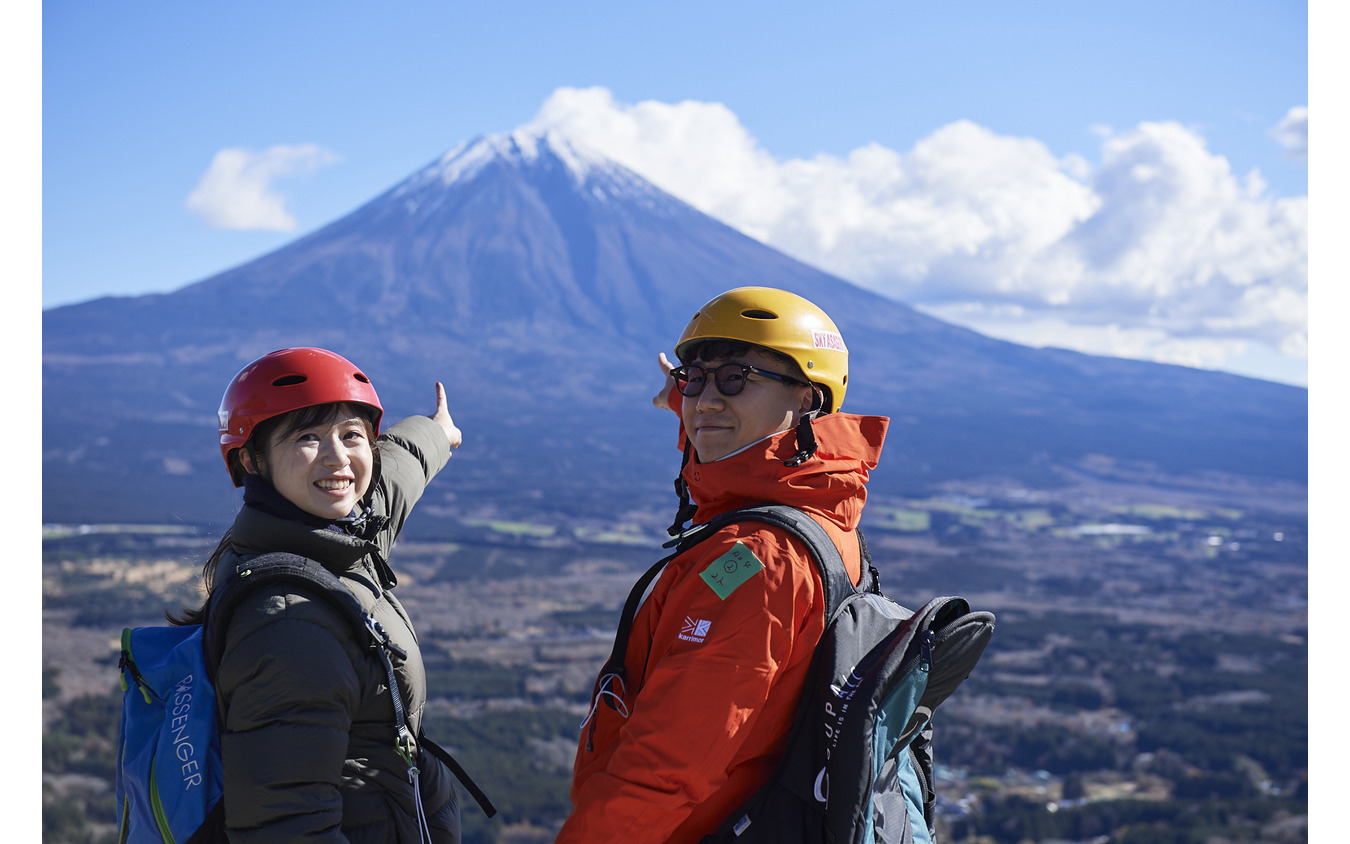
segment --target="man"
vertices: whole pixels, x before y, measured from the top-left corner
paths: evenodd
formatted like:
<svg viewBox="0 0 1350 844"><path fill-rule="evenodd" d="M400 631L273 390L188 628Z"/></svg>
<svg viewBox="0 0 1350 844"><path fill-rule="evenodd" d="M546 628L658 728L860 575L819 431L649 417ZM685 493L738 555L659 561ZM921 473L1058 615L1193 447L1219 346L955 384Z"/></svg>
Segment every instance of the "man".
<svg viewBox="0 0 1350 844"><path fill-rule="evenodd" d="M574 809L557 838L558 844L692 844L711 832L768 778L782 752L811 659L825 625L822 583L805 546L782 530L756 522L732 523L672 560L659 575L635 614L625 659L626 684L602 677L577 751L571 795ZM699 525L724 512L755 503L774 502L796 506L820 523L839 549L855 585L860 581L860 550L856 530L866 497L865 483L879 459L888 418L839 414L848 383L847 349L833 321L813 303L786 291L755 287L732 290L713 299L695 314L675 346L681 365L672 369L662 354L668 389L654 401L679 413L684 456L681 517Z"/></svg>

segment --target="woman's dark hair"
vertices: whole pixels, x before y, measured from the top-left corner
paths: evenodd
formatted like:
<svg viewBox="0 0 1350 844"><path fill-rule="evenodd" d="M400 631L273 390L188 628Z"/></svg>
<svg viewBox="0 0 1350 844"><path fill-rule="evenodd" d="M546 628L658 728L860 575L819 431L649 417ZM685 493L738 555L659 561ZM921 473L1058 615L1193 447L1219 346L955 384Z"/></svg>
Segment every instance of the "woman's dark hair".
<svg viewBox="0 0 1350 844"><path fill-rule="evenodd" d="M237 463L242 473L241 452L247 450L255 467L265 467L267 454L274 443L285 439L302 430L343 418L358 417L364 422L371 443L374 460L378 463L379 453L375 432L376 410L363 404L340 402L305 407L265 420L257 424L246 443L239 449L231 453L232 470ZM199 624L204 621L206 604L214 585L216 569L225 552L231 546L232 532L227 528L213 552L203 565L200 583L206 594L201 605L195 609L184 609L176 613L166 610L165 617L173 625Z"/></svg>

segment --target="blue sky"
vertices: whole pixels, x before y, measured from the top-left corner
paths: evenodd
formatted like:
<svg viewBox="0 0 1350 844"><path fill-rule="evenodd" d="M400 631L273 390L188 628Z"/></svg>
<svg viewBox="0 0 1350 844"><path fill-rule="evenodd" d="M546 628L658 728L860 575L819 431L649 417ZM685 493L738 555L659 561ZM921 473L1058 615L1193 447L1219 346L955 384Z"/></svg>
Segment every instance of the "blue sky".
<svg viewBox="0 0 1350 844"><path fill-rule="evenodd" d="M849 2L830 5L775 2L652 4L607 2L474 4L418 1L384 4L243 1L229 4L48 2L41 6L41 230L42 308L95 298L173 290L255 257L342 216L466 139L525 126L562 131L627 164L688 201L795 256L952 321L1021 342L1189 364L1306 384L1308 169L1296 146L1307 138L1308 6L1290 2L969 3Z"/></svg>

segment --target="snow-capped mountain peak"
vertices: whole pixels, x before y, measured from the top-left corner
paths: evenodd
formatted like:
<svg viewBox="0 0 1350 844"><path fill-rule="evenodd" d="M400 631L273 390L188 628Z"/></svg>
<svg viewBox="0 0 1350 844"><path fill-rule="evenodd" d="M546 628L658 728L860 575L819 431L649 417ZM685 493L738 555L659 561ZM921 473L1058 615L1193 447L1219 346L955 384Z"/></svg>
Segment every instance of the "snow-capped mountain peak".
<svg viewBox="0 0 1350 844"><path fill-rule="evenodd" d="M643 177L596 150L554 129L531 128L527 126L512 131L479 136L456 146L393 189L388 198L399 200L406 213L425 213L440 205L440 196L446 189L476 181L489 167L518 173L531 181L548 172L553 179L562 174L569 190L575 190L593 202L604 204L614 201L633 201L650 210L668 214L688 210L683 202L654 186Z"/></svg>
<svg viewBox="0 0 1350 844"><path fill-rule="evenodd" d="M509 132L484 135L459 144L408 181L423 184L434 181L447 185L474 177L489 163L496 162L525 167L536 165L542 157L552 157L563 163L577 184L581 184L596 171L611 171L620 167L599 153L564 136L557 131L522 128Z"/></svg>

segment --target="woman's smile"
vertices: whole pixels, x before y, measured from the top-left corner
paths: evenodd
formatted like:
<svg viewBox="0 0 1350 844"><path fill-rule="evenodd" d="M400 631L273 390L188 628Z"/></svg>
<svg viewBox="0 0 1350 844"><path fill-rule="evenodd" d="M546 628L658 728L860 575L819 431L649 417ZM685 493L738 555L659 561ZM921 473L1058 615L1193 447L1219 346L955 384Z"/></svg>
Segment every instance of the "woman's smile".
<svg viewBox="0 0 1350 844"><path fill-rule="evenodd" d="M367 491L373 474L373 452L363 419L353 417L337 419L300 430L289 436L272 443L267 452L266 475L276 489L288 500L308 513L333 521L350 515Z"/></svg>

